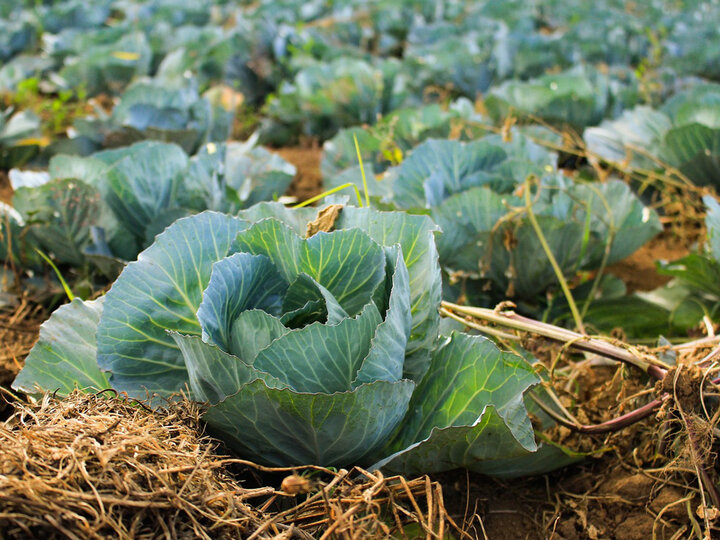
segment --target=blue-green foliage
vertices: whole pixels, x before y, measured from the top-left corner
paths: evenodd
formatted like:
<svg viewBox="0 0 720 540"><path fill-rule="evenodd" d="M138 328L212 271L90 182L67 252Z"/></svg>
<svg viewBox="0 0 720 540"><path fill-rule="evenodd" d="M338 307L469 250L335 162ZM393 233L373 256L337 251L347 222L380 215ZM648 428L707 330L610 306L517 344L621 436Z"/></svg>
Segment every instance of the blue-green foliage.
<svg viewBox="0 0 720 540"><path fill-rule="evenodd" d="M75 302L59 309L43 327L41 338L14 385L25 392L56 389L63 394L76 387L91 390L108 384L133 396L169 396L185 388L195 399L211 404L204 417L210 428L243 456L272 465L316 464L339 466L361 464L405 471L444 470L462 466L509 476L533 470L537 452L547 452L547 447L537 445L523 399L524 393L540 381L532 368L522 357L500 351L488 339L461 334L439 336L440 271L434 242L435 226L427 217L346 207L330 232L319 232L307 239L302 234L315 211L289 211L280 205L264 203L233 216L209 211L176 221L126 267L102 303ZM83 346L68 354L73 335L61 333L67 325L80 325ZM551 461L550 468L567 463L561 451Z"/></svg>
<svg viewBox="0 0 720 540"><path fill-rule="evenodd" d="M195 156L190 159L178 145L153 141L143 141L127 147L99 152L87 157L60 155L50 161L49 174L39 176L33 185L17 186L12 203L23 225L16 225L16 235L3 235L2 244L14 243L16 262L36 261L33 248L38 247L59 261L81 269L90 263L112 278L124 260L131 260L175 219L208 209L234 212L263 200L270 200L285 193L295 173L294 167L277 156L252 143L209 143Z"/></svg>
<svg viewBox="0 0 720 540"><path fill-rule="evenodd" d="M676 168L683 176L700 186L720 186L720 84L699 84L672 97L658 111L648 107L639 107L626 111L616 120L603 122L600 126L586 130L585 137L589 149L603 159L615 164L626 164L639 169L662 170L669 166Z"/></svg>

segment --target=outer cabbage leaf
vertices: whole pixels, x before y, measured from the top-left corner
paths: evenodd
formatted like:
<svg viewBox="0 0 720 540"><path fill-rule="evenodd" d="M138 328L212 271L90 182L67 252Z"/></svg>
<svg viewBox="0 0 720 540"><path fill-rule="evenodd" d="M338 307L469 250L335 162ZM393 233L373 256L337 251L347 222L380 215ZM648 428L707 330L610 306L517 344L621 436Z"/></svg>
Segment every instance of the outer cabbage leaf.
<svg viewBox="0 0 720 540"><path fill-rule="evenodd" d="M538 450L532 427L523 400L524 392L540 381L530 365L517 355L502 352L487 338L453 333L447 342L434 352L429 371L414 393L409 406L409 412L402 425L385 450L395 453L373 465L408 474L439 471L462 467L482 472L485 461L528 455Z"/></svg>
<svg viewBox="0 0 720 540"><path fill-rule="evenodd" d="M62 396L66 396L76 389L98 391L111 387L107 375L97 365L97 353L96 330L103 310L104 296L97 300L84 302L77 299L57 309L46 322L41 325L39 340L25 361L25 366L13 383L13 388L31 394L41 391L55 391Z"/></svg>
<svg viewBox="0 0 720 540"><path fill-rule="evenodd" d="M304 463L318 463L335 466L345 466L360 462L384 443L405 414L415 385L410 381L379 381L362 385L351 391L328 394L298 393L288 389L269 388L261 379L244 386L238 393L211 408L204 417L211 430L221 433L228 445L242 455L249 455L266 464L283 466Z"/></svg>
<svg viewBox="0 0 720 540"><path fill-rule="evenodd" d="M286 384L266 373L260 371L247 364L237 357L222 350L216 346L203 341L199 336L190 336L171 331L172 336L186 360L190 388L195 399L207 402L214 405L235 394L247 384L261 378L269 388L287 388Z"/></svg>
<svg viewBox="0 0 720 540"><path fill-rule="evenodd" d="M274 218L282 222L300 236L305 236L307 229L307 224L317 217L317 209L309 207L295 208L291 209L280 203L276 202L263 202L255 205L247 209L238 212L238 217L252 223L255 223L267 218Z"/></svg>
<svg viewBox="0 0 720 540"><path fill-rule="evenodd" d="M172 330L191 335L199 335L201 330L196 314L211 276L213 263L225 257L235 236L247 226L245 222L229 216L209 211L191 217L180 219L158 236L154 244L141 253L136 262L128 264L107 295L105 310L98 329L98 362L101 367L112 372L111 382L115 388L136 396L143 396L148 391L167 395L182 388L187 381L187 371L178 347L166 331Z"/></svg>

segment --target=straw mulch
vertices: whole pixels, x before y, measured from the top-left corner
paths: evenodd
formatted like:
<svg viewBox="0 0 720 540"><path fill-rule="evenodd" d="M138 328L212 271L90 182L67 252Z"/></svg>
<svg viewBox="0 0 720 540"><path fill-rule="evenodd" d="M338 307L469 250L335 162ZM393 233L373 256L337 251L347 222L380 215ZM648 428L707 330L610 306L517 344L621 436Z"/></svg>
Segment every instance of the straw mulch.
<svg viewBox="0 0 720 540"><path fill-rule="evenodd" d="M218 444L201 432L199 407L188 402L170 405L164 410L154 413L140 403L106 393L97 395L74 394L63 400L47 396L35 404L14 404L15 412L0 427L0 538L142 539L157 538L287 538L361 538L404 537L441 538L453 523L444 511L441 487L425 477L413 481L361 471L332 471L315 467L300 469L267 469L217 454ZM230 470L277 484L246 488Z"/></svg>
<svg viewBox="0 0 720 540"><path fill-rule="evenodd" d="M24 359L27 355L37 339L40 323L47 318L45 311L39 304L22 297L15 306L3 306L0 310L0 385L9 386L22 367Z"/></svg>

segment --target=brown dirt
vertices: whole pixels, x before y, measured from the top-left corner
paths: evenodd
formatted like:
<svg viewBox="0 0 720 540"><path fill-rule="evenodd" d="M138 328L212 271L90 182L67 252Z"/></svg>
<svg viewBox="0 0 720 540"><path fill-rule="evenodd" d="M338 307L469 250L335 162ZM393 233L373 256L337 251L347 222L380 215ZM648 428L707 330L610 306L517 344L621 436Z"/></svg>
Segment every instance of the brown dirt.
<svg viewBox="0 0 720 540"><path fill-rule="evenodd" d="M616 456L607 456L540 477L500 481L474 474L457 471L436 477L444 486L446 504L454 520L464 524L471 537L498 540L526 539L531 540L637 539L642 540L653 537L653 528L658 539L669 539L684 527L687 533L689 520L685 503L682 499L687 496L685 490L674 486L666 486L649 475L622 465ZM696 494L691 503L692 512L699 505L699 498Z"/></svg>
<svg viewBox="0 0 720 540"><path fill-rule="evenodd" d="M8 176L6 172L0 169L0 201L7 204L11 204L12 200L13 192Z"/></svg>
<svg viewBox="0 0 720 540"><path fill-rule="evenodd" d="M288 191L288 195L296 197L299 202L303 201L316 195L322 192L322 177L320 169L320 165L322 157L322 147L311 146L307 147L289 147L272 150L297 168L297 173Z"/></svg>
<svg viewBox="0 0 720 540"><path fill-rule="evenodd" d="M694 364L685 365L680 364L670 368L666 376L662 381L658 382L658 386L661 391L668 393L673 396L678 406L685 412L700 412L702 407L701 394L701 389L704 383L705 375L702 369Z"/></svg>
<svg viewBox="0 0 720 540"><path fill-rule="evenodd" d="M652 240L626 259L609 267L608 272L623 280L627 286L628 292L653 290L667 283L671 278L659 275L656 268L656 261L660 260L669 261L675 260L687 255L690 251L683 240L668 233L664 233Z"/></svg>

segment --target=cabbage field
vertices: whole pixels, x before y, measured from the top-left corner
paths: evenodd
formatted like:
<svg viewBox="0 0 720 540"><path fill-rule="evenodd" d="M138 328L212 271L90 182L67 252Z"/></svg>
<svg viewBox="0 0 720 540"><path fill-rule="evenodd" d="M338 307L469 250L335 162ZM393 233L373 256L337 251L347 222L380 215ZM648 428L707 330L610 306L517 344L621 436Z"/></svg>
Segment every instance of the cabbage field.
<svg viewBox="0 0 720 540"><path fill-rule="evenodd" d="M720 536L720 5L715 0L508 0L503 2L458 0L20 0L0 5L0 538L400 538L708 539Z"/></svg>

